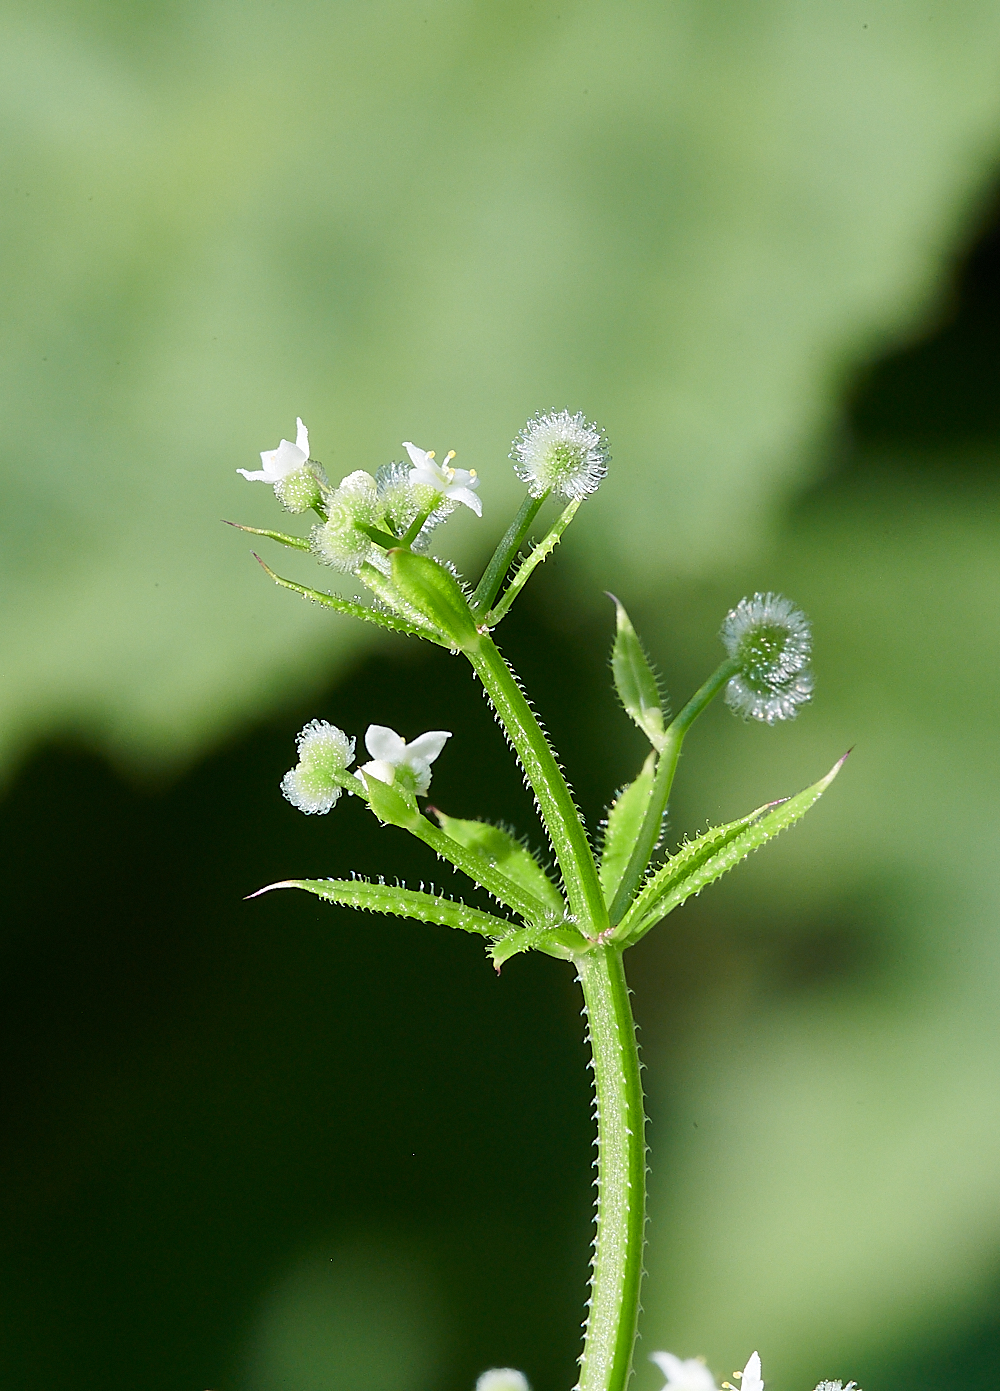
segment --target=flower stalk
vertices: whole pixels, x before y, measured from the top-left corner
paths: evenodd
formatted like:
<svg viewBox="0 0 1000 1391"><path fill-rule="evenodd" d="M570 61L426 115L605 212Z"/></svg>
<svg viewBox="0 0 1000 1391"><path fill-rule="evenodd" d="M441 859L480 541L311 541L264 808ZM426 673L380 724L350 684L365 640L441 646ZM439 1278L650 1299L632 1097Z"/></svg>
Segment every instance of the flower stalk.
<svg viewBox="0 0 1000 1391"><path fill-rule="evenodd" d="M307 428L298 420L296 441L261 453L261 470L239 470L248 481L269 483L287 512L315 511L321 520L307 539L246 526L245 530L301 551L366 585L374 599L368 606L282 578L260 562L275 583L323 606L465 655L495 712L531 790L562 883L559 887L531 851L506 828L421 806L451 733L434 728L407 740L388 726L372 723L364 737L370 760L352 770L357 739L324 720L312 720L298 735L299 761L281 781L285 797L305 814L328 814L343 798L363 804L379 824L409 833L492 897L498 911L485 912L443 892L415 891L381 879L285 879L267 888L298 888L332 903L434 923L479 935L496 970L522 952L536 950L573 964L582 989L594 1080L597 1129L597 1225L578 1391L626 1391L637 1331L645 1222L645 1119L635 1030L623 953L667 915L806 813L843 765L795 796L773 802L685 843L656 863L664 818L684 740L694 722L723 688L734 712L770 724L793 717L812 694L809 627L804 615L780 595L756 593L728 613L720 634L727 656L669 724L665 698L639 637L619 599L611 667L621 705L653 748L636 777L613 801L599 857L558 758L517 676L489 632L502 619L606 474L609 455L603 431L566 410L533 416L515 441L511 458L528 491L473 591L452 567L427 553L430 535L460 504L481 516L480 477L406 441L410 464L386 463L373 474L358 469L333 487L310 454ZM661 1352L656 1358L675 1391L714 1391L715 1382L703 1363ZM564 508L541 542L510 572L537 515L549 496L562 498ZM480 1391L529 1391L524 1376L509 1368L495 1368L480 1377ZM743 1391L764 1391L756 1352L743 1370Z"/></svg>

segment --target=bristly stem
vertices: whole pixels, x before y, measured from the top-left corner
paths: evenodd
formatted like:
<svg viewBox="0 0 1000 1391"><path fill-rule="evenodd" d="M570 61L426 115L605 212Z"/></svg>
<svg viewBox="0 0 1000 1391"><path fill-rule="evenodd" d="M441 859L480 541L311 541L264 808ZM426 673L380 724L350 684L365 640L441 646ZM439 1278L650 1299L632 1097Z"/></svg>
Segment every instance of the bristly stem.
<svg viewBox="0 0 1000 1391"><path fill-rule="evenodd" d="M577 926L586 937L595 938L608 927L608 918L593 853L581 818L566 781L547 740L509 665L487 633L465 652L484 687L516 751L526 777L537 800L539 810L554 851Z"/></svg>
<svg viewBox="0 0 1000 1391"><path fill-rule="evenodd" d="M526 495L517 513L497 547L470 601L471 608L475 614L487 611L493 603L507 573L534 519L548 494L544 493L541 497L534 497L530 494Z"/></svg>
<svg viewBox="0 0 1000 1391"><path fill-rule="evenodd" d="M588 1316L577 1391L625 1391L629 1379L638 1320L645 1221L645 1121L636 1035L620 948L610 945L596 948L578 960L579 978L583 989L593 1065L598 1139L597 1221Z"/></svg>
<svg viewBox="0 0 1000 1391"><path fill-rule="evenodd" d="M485 622L487 626L492 627L499 623L509 610L515 599L537 566L544 562L561 539L563 533L581 505L582 499L577 497L569 503L543 540L537 544L519 566L505 592L496 604L486 615Z"/></svg>
<svg viewBox="0 0 1000 1391"><path fill-rule="evenodd" d="M667 729L659 755L653 788L640 831L609 912L610 923L617 925L629 907L655 850L684 738L689 728L715 696L740 669L740 663L728 658L722 663L681 710Z"/></svg>

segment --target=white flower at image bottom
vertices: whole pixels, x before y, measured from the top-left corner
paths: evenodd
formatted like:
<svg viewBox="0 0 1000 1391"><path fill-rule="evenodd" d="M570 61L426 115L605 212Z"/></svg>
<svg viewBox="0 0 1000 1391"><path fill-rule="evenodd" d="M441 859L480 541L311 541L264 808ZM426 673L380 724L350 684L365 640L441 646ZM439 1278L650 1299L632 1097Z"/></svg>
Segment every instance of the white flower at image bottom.
<svg viewBox="0 0 1000 1391"><path fill-rule="evenodd" d="M716 1383L704 1360L697 1358L683 1360L670 1352L653 1352L649 1358L657 1365L667 1379L663 1391L717 1391Z"/></svg>
<svg viewBox="0 0 1000 1391"><path fill-rule="evenodd" d="M443 731L428 731L407 744L392 728L371 724L366 733L364 742L373 759L361 767L358 775L365 774L389 785L397 782L407 790L422 796L427 794L431 780L431 765L438 757L451 733Z"/></svg>
<svg viewBox="0 0 1000 1391"><path fill-rule="evenodd" d="M309 442L308 431L301 418L297 418L297 433L295 443L282 439L278 447L270 451L261 451L260 457L263 466L261 470L253 471L239 469L235 470L249 481L262 481L276 485L309 461Z"/></svg>

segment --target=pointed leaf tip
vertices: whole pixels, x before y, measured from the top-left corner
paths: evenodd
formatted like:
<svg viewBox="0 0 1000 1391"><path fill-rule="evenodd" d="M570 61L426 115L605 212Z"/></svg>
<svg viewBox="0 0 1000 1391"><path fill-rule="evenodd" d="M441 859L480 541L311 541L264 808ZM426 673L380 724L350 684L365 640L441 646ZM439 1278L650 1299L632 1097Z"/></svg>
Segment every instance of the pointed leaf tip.
<svg viewBox="0 0 1000 1391"><path fill-rule="evenodd" d="M299 881L278 881L265 886L250 894L244 896L244 901L256 898L273 890L286 888L299 887Z"/></svg>
<svg viewBox="0 0 1000 1391"><path fill-rule="evenodd" d="M664 734L664 715L658 682L624 606L615 596L609 594L616 606L616 633L612 649L611 664L616 690L626 712L647 737L656 750L662 749Z"/></svg>

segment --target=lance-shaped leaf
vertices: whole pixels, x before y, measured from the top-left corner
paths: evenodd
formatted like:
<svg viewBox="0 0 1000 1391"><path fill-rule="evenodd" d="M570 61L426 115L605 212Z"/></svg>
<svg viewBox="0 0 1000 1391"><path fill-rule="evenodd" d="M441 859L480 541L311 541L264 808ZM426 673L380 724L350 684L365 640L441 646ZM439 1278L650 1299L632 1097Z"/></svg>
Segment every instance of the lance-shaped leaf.
<svg viewBox="0 0 1000 1391"><path fill-rule="evenodd" d="M444 645L440 639L388 611L376 611L355 602L314 589L278 575L257 554L253 553L256 560L275 583L320 605L331 609L346 616L355 617L393 631L415 636L427 637Z"/></svg>
<svg viewBox="0 0 1000 1391"><path fill-rule="evenodd" d="M610 595L616 605L617 625L611 660L613 676L618 695L626 712L646 735L657 752L662 748L664 735L664 711L658 683L637 635L624 607L615 596Z"/></svg>
<svg viewBox="0 0 1000 1391"><path fill-rule="evenodd" d="M438 924L493 938L508 935L515 925L503 919L470 907L461 901L391 885L375 883L363 879L351 880L285 880L268 885L248 897L253 898L276 889L294 888L303 890L329 902L373 912L390 914Z"/></svg>
<svg viewBox="0 0 1000 1391"><path fill-rule="evenodd" d="M420 811L414 798L404 796L396 786L384 783L374 776L364 775L364 791L370 808L381 822L405 829L420 839L500 901L531 923L552 925L557 914L543 901L502 872L489 864L488 860L432 824ZM563 908L561 899L557 916L562 916Z"/></svg>
<svg viewBox="0 0 1000 1391"><path fill-rule="evenodd" d="M801 818L816 802L837 775L847 757L846 753L824 778L790 799L766 805L733 823L712 829L686 845L649 879L614 932L615 939L633 943L672 910L716 880L755 850Z"/></svg>
<svg viewBox="0 0 1000 1391"><path fill-rule="evenodd" d="M656 753L650 753L636 779L621 791L609 813L599 872L605 902L610 905L621 881L643 822L655 779Z"/></svg>
<svg viewBox="0 0 1000 1391"><path fill-rule="evenodd" d="M435 808L428 808L446 834L481 858L486 865L498 870L537 898L555 913L562 915L565 910L564 901L559 891L528 849L506 830L478 820L466 820L450 817Z"/></svg>

